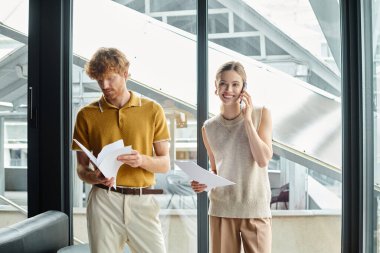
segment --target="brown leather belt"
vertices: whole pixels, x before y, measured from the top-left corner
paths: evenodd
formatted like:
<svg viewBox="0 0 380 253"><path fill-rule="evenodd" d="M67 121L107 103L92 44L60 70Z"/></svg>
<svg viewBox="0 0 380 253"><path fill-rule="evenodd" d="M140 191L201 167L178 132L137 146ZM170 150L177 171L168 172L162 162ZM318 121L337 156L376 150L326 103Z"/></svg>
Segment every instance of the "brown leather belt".
<svg viewBox="0 0 380 253"><path fill-rule="evenodd" d="M100 184L95 184L95 186L96 186L103 189L109 190L123 194L130 195L137 195L156 194L163 194L163 190L161 189L142 188L132 188L116 187L116 189L112 187L110 188L107 187L107 186Z"/></svg>

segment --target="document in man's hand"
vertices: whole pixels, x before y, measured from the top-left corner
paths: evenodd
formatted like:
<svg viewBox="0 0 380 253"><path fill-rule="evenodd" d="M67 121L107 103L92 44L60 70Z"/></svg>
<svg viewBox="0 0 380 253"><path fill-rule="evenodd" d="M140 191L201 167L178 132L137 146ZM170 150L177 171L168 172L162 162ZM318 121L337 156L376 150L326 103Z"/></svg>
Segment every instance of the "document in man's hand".
<svg viewBox="0 0 380 253"><path fill-rule="evenodd" d="M231 185L235 184L235 183L215 174L209 171L204 169L195 163L190 161L175 161L175 164L188 175L190 179L199 182L199 183L207 185L206 191L208 191L215 187L217 187Z"/></svg>
<svg viewBox="0 0 380 253"><path fill-rule="evenodd" d="M82 150L89 158L100 170L105 177L109 178L114 177L115 179L115 183L114 188L116 185L116 179L117 173L120 167L123 163L117 160L117 156L125 154L130 154L132 150L131 146L124 146L123 140L121 139L117 141L107 145L103 147L97 158L85 147L77 140L75 138L74 140Z"/></svg>

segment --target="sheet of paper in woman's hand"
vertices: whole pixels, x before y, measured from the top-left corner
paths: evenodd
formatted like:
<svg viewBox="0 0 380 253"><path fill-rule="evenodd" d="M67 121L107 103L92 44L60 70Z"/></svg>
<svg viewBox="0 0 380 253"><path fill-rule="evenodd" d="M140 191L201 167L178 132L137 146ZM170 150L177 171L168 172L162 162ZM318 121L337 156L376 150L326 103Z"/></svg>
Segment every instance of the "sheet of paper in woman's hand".
<svg viewBox="0 0 380 253"><path fill-rule="evenodd" d="M209 171L204 169L195 163L191 161L175 161L175 164L188 175L191 180L194 180L202 184L208 185L207 186L206 191L208 191L215 187L218 187L230 185L236 184L235 183L227 179L217 175Z"/></svg>
<svg viewBox="0 0 380 253"><path fill-rule="evenodd" d="M121 139L117 141L104 146L99 154L97 158L85 147L78 141L75 138L74 140L82 150L89 158L100 170L105 177L108 178L115 177L115 182L114 187L116 187L116 178L118 171L120 167L123 163L117 160L117 156L125 154L130 154L132 150L131 146L124 146L123 140Z"/></svg>

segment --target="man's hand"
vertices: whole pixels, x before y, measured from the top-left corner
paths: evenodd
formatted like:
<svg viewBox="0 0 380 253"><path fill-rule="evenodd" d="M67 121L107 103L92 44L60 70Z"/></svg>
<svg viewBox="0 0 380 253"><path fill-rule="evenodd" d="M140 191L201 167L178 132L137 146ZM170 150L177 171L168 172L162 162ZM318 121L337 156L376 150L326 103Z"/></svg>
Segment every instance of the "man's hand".
<svg viewBox="0 0 380 253"><path fill-rule="evenodd" d="M90 169L88 167L84 169L79 169L78 167L78 174L81 179L85 182L91 184L102 184L108 187L112 187L114 184L114 177L110 178L106 178L97 167L95 170Z"/></svg>
<svg viewBox="0 0 380 253"><path fill-rule="evenodd" d="M85 153L81 151L77 151L77 173L80 179L89 184L102 184L107 186L108 187L112 187L114 183L115 178L106 178L96 166L94 164L95 170L93 170L89 168L90 164L90 160L89 159Z"/></svg>
<svg viewBox="0 0 380 253"><path fill-rule="evenodd" d="M138 151L134 150L132 150L131 154L127 154L121 155L117 157L117 160L122 162L132 167L142 167L144 156L139 153Z"/></svg>
<svg viewBox="0 0 380 253"><path fill-rule="evenodd" d="M97 183L95 184L102 184L110 188L111 187L114 185L114 177L110 178L106 178L101 172L99 169L96 169L94 172L95 176L96 176L95 180L97 180Z"/></svg>
<svg viewBox="0 0 380 253"><path fill-rule="evenodd" d="M123 162L123 163L135 168L138 167L146 170L152 173L166 173L170 167L169 146L168 141L161 141L153 143L154 148L155 156L152 156L139 153L137 150L132 150L131 154L124 154L117 157L117 160Z"/></svg>

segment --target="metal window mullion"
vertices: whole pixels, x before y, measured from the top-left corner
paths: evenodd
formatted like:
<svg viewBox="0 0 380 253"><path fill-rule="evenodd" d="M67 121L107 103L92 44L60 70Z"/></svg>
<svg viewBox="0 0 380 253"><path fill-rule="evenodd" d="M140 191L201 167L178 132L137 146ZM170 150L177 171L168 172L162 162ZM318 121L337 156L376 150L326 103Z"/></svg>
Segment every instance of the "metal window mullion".
<svg viewBox="0 0 380 253"><path fill-rule="evenodd" d="M361 253L363 242L363 176L363 134L362 85L361 72L362 68L361 45L361 30L360 7L360 0L355 0L351 1L340 1L341 13L342 53L342 121L343 128L342 131L343 156L342 173L343 184L342 199L342 252L347 253Z"/></svg>
<svg viewBox="0 0 380 253"><path fill-rule="evenodd" d="M198 0L197 3L197 88L197 134L197 164L206 169L208 168L208 162L207 153L202 141L202 134L201 130L203 123L208 117L208 0ZM209 248L209 241L208 234L209 236L208 215L208 197L206 192L197 195L197 223L198 253L207 253Z"/></svg>
<svg viewBox="0 0 380 253"><path fill-rule="evenodd" d="M62 89L61 94L62 98L61 113L61 122L64 122L61 132L61 149L62 151L61 162L63 170L62 184L63 190L63 210L69 217L69 244L73 244L73 177L73 170L71 169L72 159L71 143L72 131L72 77L73 55L72 41L73 33L73 0L62 0L62 12L63 17L62 28L62 46L61 50L62 54Z"/></svg>

